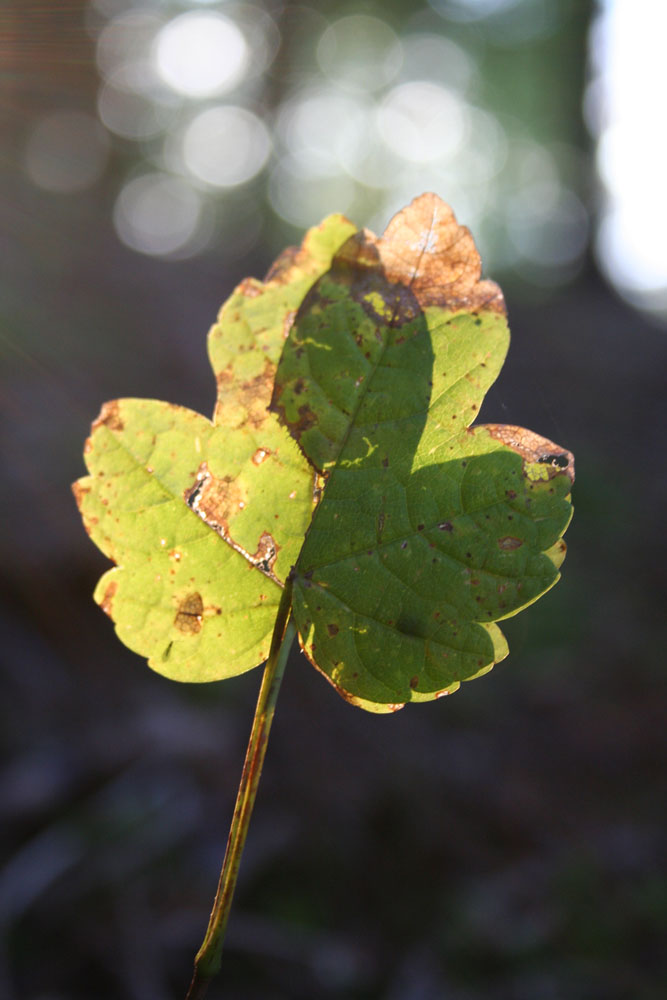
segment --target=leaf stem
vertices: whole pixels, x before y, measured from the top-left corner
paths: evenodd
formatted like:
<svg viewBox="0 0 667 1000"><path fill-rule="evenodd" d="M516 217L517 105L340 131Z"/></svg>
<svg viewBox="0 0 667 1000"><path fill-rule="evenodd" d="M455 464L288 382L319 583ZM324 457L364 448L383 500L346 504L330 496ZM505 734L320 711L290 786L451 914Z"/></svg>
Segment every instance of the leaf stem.
<svg viewBox="0 0 667 1000"><path fill-rule="evenodd" d="M275 623L270 652L264 671L230 829L216 896L204 940L195 958L193 978L185 1000L202 1000L210 983L220 969L222 946L243 850L253 809L278 695L288 656L296 631L295 625L289 617L291 606L291 579L288 578L283 591Z"/></svg>

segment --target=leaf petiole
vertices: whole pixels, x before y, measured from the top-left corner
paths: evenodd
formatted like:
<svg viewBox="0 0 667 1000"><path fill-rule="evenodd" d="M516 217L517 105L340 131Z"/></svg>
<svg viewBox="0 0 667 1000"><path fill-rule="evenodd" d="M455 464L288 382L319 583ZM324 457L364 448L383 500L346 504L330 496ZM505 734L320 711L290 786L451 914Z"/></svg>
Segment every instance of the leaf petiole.
<svg viewBox="0 0 667 1000"><path fill-rule="evenodd" d="M210 983L220 969L222 946L243 850L253 809L278 695L288 656L297 629L290 617L291 603L291 578L288 578L283 591L276 619L269 656L264 671L232 820L216 895L204 940L195 958L193 978L185 1000L202 1000Z"/></svg>

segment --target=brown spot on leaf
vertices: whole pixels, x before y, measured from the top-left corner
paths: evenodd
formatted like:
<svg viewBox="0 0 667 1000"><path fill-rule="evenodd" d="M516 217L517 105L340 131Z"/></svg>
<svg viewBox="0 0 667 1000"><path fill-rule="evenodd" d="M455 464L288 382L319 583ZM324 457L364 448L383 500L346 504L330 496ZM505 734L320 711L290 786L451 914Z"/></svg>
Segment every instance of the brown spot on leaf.
<svg viewBox="0 0 667 1000"><path fill-rule="evenodd" d="M295 318L296 314L296 310L292 309L287 311L284 318L283 323L283 330L282 328L283 339L287 339Z"/></svg>
<svg viewBox="0 0 667 1000"><path fill-rule="evenodd" d="M517 549L523 545L523 540L513 536L506 536L504 537L498 538L497 543L500 550L507 551Z"/></svg>
<svg viewBox="0 0 667 1000"><path fill-rule="evenodd" d="M231 365L217 374L217 389L216 420L222 423L225 412L229 410L239 415L235 423L237 427L248 426L256 430L260 429L268 418L268 408L273 390L275 374L275 365L265 358L263 372L243 382L238 381Z"/></svg>
<svg viewBox="0 0 667 1000"><path fill-rule="evenodd" d="M214 476L210 473L206 460L200 464L193 484L184 491L183 497L187 505L201 517L211 528L224 537L229 537L229 520L243 508L247 500L245 492L236 480L224 477L220 478Z"/></svg>
<svg viewBox="0 0 667 1000"><path fill-rule="evenodd" d="M289 427L294 437L299 440L303 433L314 426L317 422L317 416L307 403L298 408L299 420Z"/></svg>
<svg viewBox="0 0 667 1000"><path fill-rule="evenodd" d="M108 585L103 596L103 598L100 604L101 609L110 617L112 617L112 609L113 599L116 593L118 586L117 581L111 581Z"/></svg>
<svg viewBox="0 0 667 1000"><path fill-rule="evenodd" d="M103 404L99 415L93 423L91 428L94 430L102 425L106 426L109 430L116 432L121 432L124 428L124 424L120 415L119 400L115 400Z"/></svg>
<svg viewBox="0 0 667 1000"><path fill-rule="evenodd" d="M91 515L83 520L84 528L89 536L92 534L92 530L99 522L99 518Z"/></svg>
<svg viewBox="0 0 667 1000"><path fill-rule="evenodd" d="M82 506L85 496L90 493L91 489L89 486L83 486L80 480L76 480L71 487L72 491L79 510L82 510Z"/></svg>
<svg viewBox="0 0 667 1000"><path fill-rule="evenodd" d="M282 251L273 263L266 275L265 280L266 283L283 284L288 282L290 278L290 272L299 264L300 260L304 253L304 247L289 246Z"/></svg>
<svg viewBox="0 0 667 1000"><path fill-rule="evenodd" d="M337 635L339 631L339 627L335 624L327 624L327 630L330 637L333 637Z"/></svg>
<svg viewBox="0 0 667 1000"><path fill-rule="evenodd" d="M264 460L270 455L270 451L268 449L259 447L255 452L252 457L253 464L257 466L261 465Z"/></svg>
<svg viewBox="0 0 667 1000"><path fill-rule="evenodd" d="M419 677L415 675L415 676L411 677L409 683L410 688L414 690L415 689L417 688L419 681Z"/></svg>
<svg viewBox="0 0 667 1000"><path fill-rule="evenodd" d="M273 568L280 548L271 534L265 531L261 534L256 552L252 555L251 559L254 565L267 575L273 576Z"/></svg>
<svg viewBox="0 0 667 1000"><path fill-rule="evenodd" d="M263 284L254 278L250 277L242 280L237 287L237 291L247 298L254 298L262 294L263 290Z"/></svg>
<svg viewBox="0 0 667 1000"><path fill-rule="evenodd" d="M174 620L174 624L177 629L185 634L192 635L196 634L201 630L204 608L201 596L197 591L183 598L180 603Z"/></svg>

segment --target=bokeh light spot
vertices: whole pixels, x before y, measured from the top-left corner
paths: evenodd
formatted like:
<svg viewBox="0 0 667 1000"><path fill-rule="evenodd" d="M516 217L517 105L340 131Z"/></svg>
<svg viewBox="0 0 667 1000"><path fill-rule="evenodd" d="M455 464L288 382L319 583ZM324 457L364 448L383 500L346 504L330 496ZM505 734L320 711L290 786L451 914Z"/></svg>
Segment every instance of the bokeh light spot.
<svg viewBox="0 0 667 1000"><path fill-rule="evenodd" d="M68 193L80 191L89 187L100 177L105 168L108 155L108 137L104 130L93 116L79 111L62 110L48 114L39 120L30 134L25 151L25 165L28 175L34 184L46 190L57 193Z"/></svg>
<svg viewBox="0 0 667 1000"><path fill-rule="evenodd" d="M98 68L104 79L117 78L121 72L127 81L131 80L133 88L143 86L145 82L155 78L155 71L148 54L151 45L156 35L163 26L163 21L157 15L146 10L130 10L113 17L100 33L97 41L96 58Z"/></svg>
<svg viewBox="0 0 667 1000"><path fill-rule="evenodd" d="M246 3L233 7L235 24L243 34L248 54L244 69L244 80L260 78L269 68L273 62L281 46L281 33L272 17L261 7Z"/></svg>
<svg viewBox="0 0 667 1000"><path fill-rule="evenodd" d="M414 81L399 86L390 91L379 110L378 122L383 141L396 155L410 162L446 161L454 156L462 145L466 131L466 106L456 94L440 86L429 82Z"/></svg>
<svg viewBox="0 0 667 1000"><path fill-rule="evenodd" d="M667 63L664 57L664 39L667 28L667 6L646 0L637 0L634 5L606 2L591 37L591 59L599 74L594 81L596 109L593 125L599 130L597 168L605 189L596 249L601 268L621 292L634 304L667 312L667 257L664 250L664 233L667 226L667 199L663 196L667 171L667 138L660 124L663 114L662 104L667 87Z"/></svg>
<svg viewBox="0 0 667 1000"><path fill-rule="evenodd" d="M504 12L520 4L523 0L429 0L430 5L438 12L455 20L468 21L475 21Z"/></svg>
<svg viewBox="0 0 667 1000"><path fill-rule="evenodd" d="M456 44L447 38L433 34L414 34L403 38L403 64L401 75L404 80L426 80L444 85L460 93L466 93L475 81L477 76L474 63L468 54Z"/></svg>
<svg viewBox="0 0 667 1000"><path fill-rule="evenodd" d="M281 109L278 120L278 132L289 153L299 160L303 167L313 174L329 175L340 173L340 160L345 158L346 152L363 144L369 130L373 129L372 115L369 106L355 96L344 94L334 90L313 91L309 90L287 101Z"/></svg>
<svg viewBox="0 0 667 1000"><path fill-rule="evenodd" d="M547 182L523 188L507 201L507 227L510 238L520 256L533 265L546 269L558 269L576 262L586 247L589 229L587 213L582 203L573 192L564 188L560 184Z"/></svg>
<svg viewBox="0 0 667 1000"><path fill-rule="evenodd" d="M204 97L222 93L231 90L242 77L248 61L248 48L243 34L231 20L214 12L194 11L179 15L165 25L156 36L153 52L156 68L162 79L175 91L189 97Z"/></svg>
<svg viewBox="0 0 667 1000"><path fill-rule="evenodd" d="M269 186L269 201L276 214L297 227L306 227L333 212L350 213L356 192L356 186L352 180L344 175L324 177L316 177L291 157L287 156L276 164L271 174Z"/></svg>
<svg viewBox="0 0 667 1000"><path fill-rule="evenodd" d="M182 153L184 165L193 176L207 184L218 187L231 187L247 182L263 168L270 154L272 146L268 130L258 117L246 109L233 106L221 106L207 109L196 116L186 129L183 136Z"/></svg>
<svg viewBox="0 0 667 1000"><path fill-rule="evenodd" d="M388 84L400 70L402 62L402 48L400 40L388 24L377 18L364 15L350 15L339 20L324 31L317 46L317 59L322 70L328 77L339 85L352 90L367 91L379 90Z"/></svg>
<svg viewBox="0 0 667 1000"><path fill-rule="evenodd" d="M357 142L348 142L338 148L339 161L344 170L358 182L370 188L383 189L395 187L401 175L406 169L406 162L383 144L378 133L376 121L371 120L368 129L361 134Z"/></svg>
<svg viewBox="0 0 667 1000"><path fill-rule="evenodd" d="M200 218L201 206L200 196L183 180L160 173L150 173L130 180L122 189L114 205L113 219L116 231L122 242L133 249L149 255L168 255L183 249L195 236Z"/></svg>
<svg viewBox="0 0 667 1000"><path fill-rule="evenodd" d="M123 81L119 79L117 84L113 78L102 86L98 95L97 108L100 120L108 130L124 138L136 141L153 137L165 129L172 119L173 109L162 103L123 85Z"/></svg>

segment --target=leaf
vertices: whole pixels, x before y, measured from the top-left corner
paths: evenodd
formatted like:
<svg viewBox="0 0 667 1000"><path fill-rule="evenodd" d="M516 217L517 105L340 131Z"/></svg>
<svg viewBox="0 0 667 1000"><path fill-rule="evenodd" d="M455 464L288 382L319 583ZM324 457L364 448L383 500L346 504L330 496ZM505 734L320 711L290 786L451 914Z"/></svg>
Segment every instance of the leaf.
<svg viewBox="0 0 667 1000"><path fill-rule="evenodd" d="M408 701L430 701L489 669L508 652L497 622L531 603L554 584L566 548L561 538L571 515L569 495L574 469L571 453L522 428L499 425L470 426L503 363L509 340L502 295L496 284L480 280L480 261L470 234L435 195L424 195L394 218L380 239L335 215L307 234L300 249L283 252L264 283L248 278L232 293L209 334L209 354L218 386L213 422L185 408L150 400L118 400L104 406L85 449L89 474L73 487L88 531L115 566L101 578L94 596L115 622L119 637L161 673L179 680L214 680L247 670L265 660L284 582L291 574L293 614L306 655L348 701L375 712L393 711Z"/></svg>
<svg viewBox="0 0 667 1000"><path fill-rule="evenodd" d="M308 231L300 248L287 248L275 261L264 283L251 277L241 282L221 309L217 322L209 332L208 341L209 358L216 378L218 392L214 418L214 424L234 428L250 425L254 428L274 422L267 410L272 394L275 372L283 345L297 310L313 282L329 268L333 255L346 239L355 232L356 227L341 215L332 215L319 225Z"/></svg>
<svg viewBox="0 0 667 1000"><path fill-rule="evenodd" d="M435 195L424 195L393 219L382 239L364 231L349 239L305 298L285 345L277 373L272 406L326 483L293 574L293 609L303 651L348 701L373 711L392 711L409 701L429 700L454 691L462 681L483 674L508 653L497 622L533 602L556 582L565 546L560 540L572 513L568 500L574 463L570 453L524 429L492 425L468 429L504 361L509 339L502 296L496 284L480 280L480 260L469 233Z"/></svg>
<svg viewBox="0 0 667 1000"><path fill-rule="evenodd" d="M329 266L332 253L355 227L338 215L308 233L300 250L285 251L264 282L245 281L236 289L209 335L209 350L220 388L214 424L191 410L152 400L118 400L104 406L84 450L89 474L73 487L87 530L100 549L118 565L99 581L94 597L115 622L118 635L127 646L148 658L150 667L176 680L207 681L243 672L266 660L283 581L298 554L313 508L313 472L286 431L268 411L274 369L294 311L314 279Z"/></svg>

